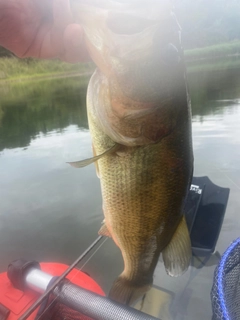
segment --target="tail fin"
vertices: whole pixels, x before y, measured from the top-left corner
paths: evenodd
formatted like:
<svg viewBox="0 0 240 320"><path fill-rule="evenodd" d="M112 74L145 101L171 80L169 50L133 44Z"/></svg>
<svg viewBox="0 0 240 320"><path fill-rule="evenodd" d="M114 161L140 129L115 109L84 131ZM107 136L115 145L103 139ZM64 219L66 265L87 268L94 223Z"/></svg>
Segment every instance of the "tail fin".
<svg viewBox="0 0 240 320"><path fill-rule="evenodd" d="M151 283L147 285L140 286L142 285L137 285L129 280L128 280L122 276L119 276L114 282L109 294L109 298L123 304L131 305L134 302L143 296L151 287L152 283Z"/></svg>

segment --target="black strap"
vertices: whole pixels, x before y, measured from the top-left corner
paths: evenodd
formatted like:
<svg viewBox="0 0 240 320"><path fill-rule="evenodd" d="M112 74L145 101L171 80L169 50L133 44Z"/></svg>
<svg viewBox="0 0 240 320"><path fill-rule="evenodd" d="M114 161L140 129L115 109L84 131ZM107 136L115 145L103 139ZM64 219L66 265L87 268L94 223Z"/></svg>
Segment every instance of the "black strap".
<svg viewBox="0 0 240 320"><path fill-rule="evenodd" d="M49 296L47 296L42 302L40 306L36 316L34 320L36 320L40 318L43 314L45 310L48 305L49 300ZM58 280L59 276L56 276L52 278L49 283L46 289L50 288L54 283Z"/></svg>

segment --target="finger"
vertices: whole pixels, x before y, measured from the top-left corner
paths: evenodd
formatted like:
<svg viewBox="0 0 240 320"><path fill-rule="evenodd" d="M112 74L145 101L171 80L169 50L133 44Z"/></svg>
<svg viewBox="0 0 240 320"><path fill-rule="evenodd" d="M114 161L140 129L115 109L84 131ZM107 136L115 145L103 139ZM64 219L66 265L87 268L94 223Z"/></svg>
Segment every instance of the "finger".
<svg viewBox="0 0 240 320"><path fill-rule="evenodd" d="M64 29L71 23L72 23L72 14L71 12L69 0L54 0L53 3L53 14L54 24L57 28Z"/></svg>
<svg viewBox="0 0 240 320"><path fill-rule="evenodd" d="M72 17L70 7L69 0L53 0L53 22L51 34L51 44L57 53L58 51L58 56L61 57L64 53L64 46L63 41L64 31L69 24L71 23L72 19Z"/></svg>
<svg viewBox="0 0 240 320"><path fill-rule="evenodd" d="M76 24L71 24L65 29L64 36L64 55L60 58L66 61L74 63L77 62L81 62L90 60L87 50L85 46L84 39L83 30L80 25Z"/></svg>

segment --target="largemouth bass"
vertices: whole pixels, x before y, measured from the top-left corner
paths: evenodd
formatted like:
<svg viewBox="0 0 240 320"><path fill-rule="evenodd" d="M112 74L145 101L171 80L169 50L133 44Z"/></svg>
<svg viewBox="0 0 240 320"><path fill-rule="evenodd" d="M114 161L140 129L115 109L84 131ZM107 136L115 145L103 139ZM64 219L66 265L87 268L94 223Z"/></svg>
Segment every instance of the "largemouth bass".
<svg viewBox="0 0 240 320"><path fill-rule="evenodd" d="M95 162L98 175L100 179L103 202L104 220L100 233L111 237L120 249L124 260L124 270L114 283L109 295L113 299L122 303L130 303L146 292L152 285L154 271L161 252L167 273L172 276L178 276L188 269L191 253L190 240L184 214L184 206L192 176L193 164L191 133L191 110L186 85L184 60L180 40L180 28L168 1L142 1L80 0L75 9L80 23L84 27L85 40L88 50L97 68L91 79L88 87L87 102L88 117L94 158L72 163L76 168Z"/></svg>

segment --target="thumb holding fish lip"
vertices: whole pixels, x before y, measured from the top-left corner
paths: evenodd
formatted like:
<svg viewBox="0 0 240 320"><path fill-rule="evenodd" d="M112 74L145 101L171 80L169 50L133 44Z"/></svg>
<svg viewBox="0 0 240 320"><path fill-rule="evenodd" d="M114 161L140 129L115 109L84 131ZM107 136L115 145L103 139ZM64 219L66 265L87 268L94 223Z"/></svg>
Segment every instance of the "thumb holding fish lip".
<svg viewBox="0 0 240 320"><path fill-rule="evenodd" d="M71 63L81 62L85 62L90 60L90 56L89 55L84 42L84 38L83 31L80 25L76 24L70 24L65 29L63 38L64 52L63 54L59 56L60 59Z"/></svg>
<svg viewBox="0 0 240 320"><path fill-rule="evenodd" d="M85 46L82 27L78 24L73 23L73 16L72 14L69 0L54 0L53 5L53 11L54 25L52 38L55 43L54 44L58 49L59 53L58 58L71 63L80 62L86 61L90 59Z"/></svg>
<svg viewBox="0 0 240 320"><path fill-rule="evenodd" d="M29 56L36 56L39 58L47 59L58 58L64 61L72 63L81 62L89 60L89 56L87 52L83 38L83 29L79 24L75 24L70 4L70 0L45 0L41 2L36 2L39 0L31 0L37 3L38 12L42 12L42 24L41 29L46 29L43 34L43 36L35 39L35 42L40 45L40 53L34 55L29 53Z"/></svg>
<svg viewBox="0 0 240 320"><path fill-rule="evenodd" d="M54 0L53 3L53 13L54 25L58 28L63 30L64 29L73 21L71 9L69 0Z"/></svg>

